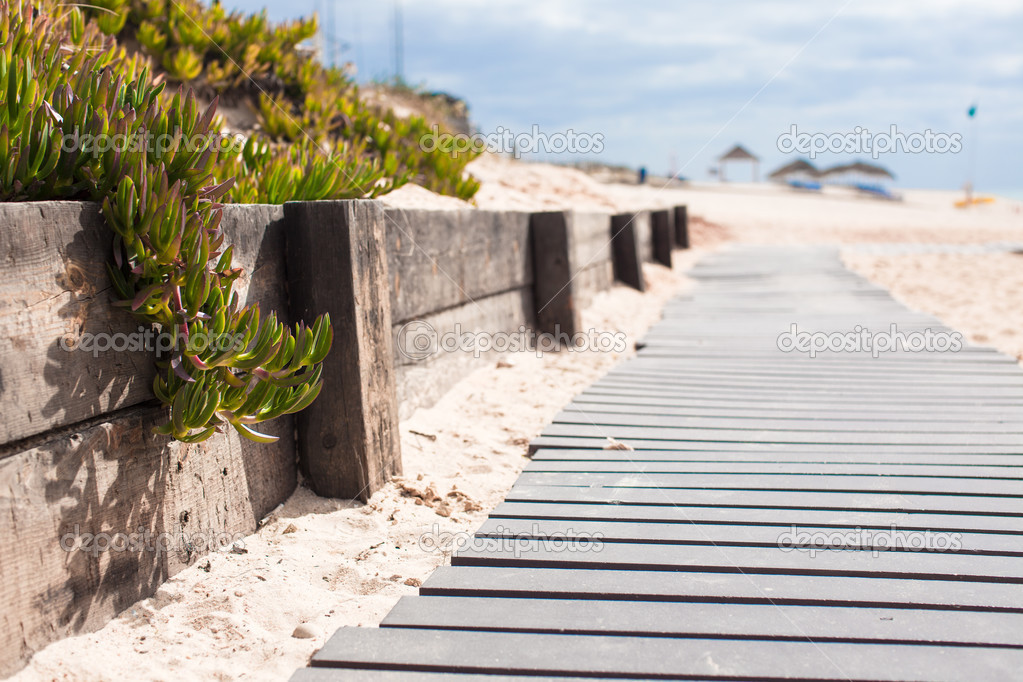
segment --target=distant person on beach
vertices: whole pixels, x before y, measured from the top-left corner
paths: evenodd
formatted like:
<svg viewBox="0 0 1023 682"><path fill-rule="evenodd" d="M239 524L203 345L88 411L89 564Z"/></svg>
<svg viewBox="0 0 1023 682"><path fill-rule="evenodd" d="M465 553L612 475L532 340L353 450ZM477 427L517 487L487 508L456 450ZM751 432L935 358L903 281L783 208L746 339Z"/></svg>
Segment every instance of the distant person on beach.
<svg viewBox="0 0 1023 682"><path fill-rule="evenodd" d="M638 173L638 184L645 184L647 172L645 167L640 167Z"/></svg>

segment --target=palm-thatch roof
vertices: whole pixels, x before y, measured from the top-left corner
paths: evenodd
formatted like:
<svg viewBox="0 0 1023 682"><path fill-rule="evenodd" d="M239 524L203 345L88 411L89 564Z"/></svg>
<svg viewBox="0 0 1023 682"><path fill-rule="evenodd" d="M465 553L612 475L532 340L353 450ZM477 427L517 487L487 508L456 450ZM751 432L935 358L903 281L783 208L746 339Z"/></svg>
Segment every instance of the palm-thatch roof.
<svg viewBox="0 0 1023 682"><path fill-rule="evenodd" d="M794 175L800 175L814 178L818 177L821 173L817 168L808 161L800 159L783 166L770 173L768 178L772 180L783 180Z"/></svg>
<svg viewBox="0 0 1023 682"><path fill-rule="evenodd" d="M895 179L895 176L888 170L881 166L860 161L857 161L852 163L837 165L821 172L820 175L824 177L854 173L866 176L879 177L885 177L889 179Z"/></svg>
<svg viewBox="0 0 1023 682"><path fill-rule="evenodd" d="M718 158L719 161L740 160L745 160L758 161L758 158L739 144L736 144L733 148Z"/></svg>

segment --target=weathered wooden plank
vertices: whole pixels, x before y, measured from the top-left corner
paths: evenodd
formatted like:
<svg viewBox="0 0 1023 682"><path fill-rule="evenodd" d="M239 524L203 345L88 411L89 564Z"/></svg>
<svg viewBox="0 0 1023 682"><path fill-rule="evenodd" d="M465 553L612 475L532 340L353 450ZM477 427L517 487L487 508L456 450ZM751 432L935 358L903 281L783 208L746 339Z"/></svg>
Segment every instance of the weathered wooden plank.
<svg viewBox="0 0 1023 682"><path fill-rule="evenodd" d="M866 420L778 418L730 417L697 417L673 415L626 413L605 413L576 408L559 413L552 422L558 424L581 424L641 427L721 429L729 430L834 431L848 432L857 431L881 433L894 432L905 433L916 432L957 434L968 428L973 434L1023 434L1023 420L1001 421L986 421L982 418L969 422L971 427L965 427L960 423L952 423L942 420L918 421L914 420L896 421L870 421Z"/></svg>
<svg viewBox="0 0 1023 682"><path fill-rule="evenodd" d="M869 445L841 443L831 444L760 442L730 442L667 440L652 440L633 438L626 443L637 451L653 450L670 452L681 451L701 451L706 452L723 451L780 452L778 451L839 453L862 452L885 452L922 455L960 453L966 456L992 454L1019 454L1020 447L1011 445L985 445L981 446L934 444ZM530 442L530 452L545 448L588 449L600 450L607 446L607 436L541 436Z"/></svg>
<svg viewBox="0 0 1023 682"><path fill-rule="evenodd" d="M1019 412L1010 408L960 407L949 409L928 409L924 407L895 413L878 410L870 411L861 406L837 410L817 410L810 408L773 407L761 404L751 408L730 408L725 405L711 408L668 405L639 405L628 403L606 402L588 402L584 399L571 402L563 409L567 413L614 415L636 415L640 414L685 417L709 417L723 420L742 419L767 419L781 421L793 420L825 421L840 418L845 421L896 422L905 419L922 422L971 424L980 421L1001 424L1017 421Z"/></svg>
<svg viewBox="0 0 1023 682"><path fill-rule="evenodd" d="M0 251L3 255L4 275L0 280L0 429L0 446L150 400L154 374L155 332L150 337L154 350L145 351L146 330L128 313L111 305L114 299L105 269L111 253L112 233L105 224L96 204L77 202L36 202L0 204L0 218L6 228L0 232ZM284 235L281 206L227 206L222 221L226 242L234 244L234 264L247 272L234 286L242 302L259 302L264 311L276 310L283 321L288 319L284 269ZM142 350L113 350L106 344L109 337L123 348L134 339ZM20 444L7 452L24 449Z"/></svg>
<svg viewBox="0 0 1023 682"><path fill-rule="evenodd" d="M575 300L573 282L575 273L571 259L572 247L569 226L570 216L565 212L532 213L530 220L530 238L532 245L534 276L534 306L538 331L553 334L563 331L570 336L580 330L580 309Z"/></svg>
<svg viewBox="0 0 1023 682"><path fill-rule="evenodd" d="M92 425L57 432L35 447L0 460L0 534L8 551L0 552L0 676L10 674L47 643L67 636L97 630L124 608L154 593L161 583L198 559L213 545L224 546L255 530L258 521L290 495L296 484L293 420L288 416L262 425L261 430L281 438L275 445L261 445L239 437L234 431L189 446L152 434L152 428L168 419L162 409L142 407L126 410ZM126 547L115 543L134 538L136 543ZM90 543L88 534L103 534ZM76 536L84 543L74 550Z"/></svg>
<svg viewBox="0 0 1023 682"><path fill-rule="evenodd" d="M304 668L300 669L290 678L290 682L445 682L449 680L456 682L537 682L538 678L534 675L501 675L405 670L384 670L373 668ZM557 676L557 682L592 682L592 678Z"/></svg>
<svg viewBox="0 0 1023 682"><path fill-rule="evenodd" d="M902 579L724 573L698 573L610 570L603 569L583 570L552 568L470 566L450 567L441 566L429 577L420 590L422 596L473 596L675 602L851 606L873 608L921 608L1023 613L1023 592L1018 585L1006 583L953 581L919 581Z"/></svg>
<svg viewBox="0 0 1023 682"><path fill-rule="evenodd" d="M538 331L553 334L564 333L570 336L580 331L579 314L597 292L607 290L612 282L609 234L610 215L561 211L563 212L533 213L530 220L534 276L535 317Z"/></svg>
<svg viewBox="0 0 1023 682"><path fill-rule="evenodd" d="M640 235L644 228L639 224L641 216L630 214L620 214L612 217L611 224L611 238L614 278L619 281L640 291L645 291L645 281L642 270L642 264L644 260L643 244ZM647 222L650 214L646 214Z"/></svg>
<svg viewBox="0 0 1023 682"><path fill-rule="evenodd" d="M322 366L324 387L317 401L296 416L297 438L300 463L312 489L323 496L366 499L402 469L393 365L390 305L383 210L377 202L337 201L329 202L295 202L284 205L288 224L287 242L288 286L293 317L311 321L317 315L329 313L334 327L333 348Z"/></svg>
<svg viewBox="0 0 1023 682"><path fill-rule="evenodd" d="M403 596L382 622L380 627L433 628L486 631L658 636L703 638L732 637L779 640L908 643L940 645L1006 646L1023 647L1023 614L841 607L716 604L711 603L643 602L475 597Z"/></svg>
<svg viewBox="0 0 1023 682"><path fill-rule="evenodd" d="M672 268L672 249L674 236L673 231L672 216L668 210L651 211L651 236L653 260L669 268Z"/></svg>
<svg viewBox="0 0 1023 682"><path fill-rule="evenodd" d="M986 385L972 382L938 384L880 383L876 386L851 382L836 381L825 385L811 379L801 381L793 379L781 386L776 383L734 380L724 380L714 381L708 378L684 380L660 380L610 375L595 383L593 389L649 392L654 395L685 395L697 392L715 394L742 392L757 396L792 395L802 396L839 395L847 402L867 402L880 391L884 391L882 401L893 401L942 400L946 398L970 397L994 400L1005 399L1016 400L1023 399L1023 387L1007 384Z"/></svg>
<svg viewBox="0 0 1023 682"><path fill-rule="evenodd" d="M481 211L475 209L441 210L388 208L383 211L387 268L390 284L390 307L394 322L399 324L509 290L532 286L533 281L532 256L528 247L530 213Z"/></svg>
<svg viewBox="0 0 1023 682"><path fill-rule="evenodd" d="M799 508L814 509L895 511L909 511L933 513L983 514L1011 516L1023 516L1023 500L1015 498L984 496L928 495L904 495L893 492L837 492L758 490L720 490L617 488L542 485L532 486L517 484L506 495L506 501L557 502L622 504L646 504L662 506L720 506L795 509Z"/></svg>
<svg viewBox="0 0 1023 682"><path fill-rule="evenodd" d="M909 368L851 368L845 371L834 367L787 369L783 366L736 370L731 366L708 367L705 363L700 367L679 368L674 363L652 362L642 358L624 364L615 370L614 377L642 380L651 378L676 381L703 380L717 378L733 381L741 379L747 382L807 381L827 379L835 382L852 384L875 383L882 386L888 384L907 384L915 386L936 385L1020 386L1023 381L1020 376L1009 368L984 372L954 373L947 369L939 375L921 374L921 367L918 363Z"/></svg>
<svg viewBox="0 0 1023 682"><path fill-rule="evenodd" d="M627 488L690 489L773 490L836 492L880 492L910 495L931 494L974 496L994 496L1023 499L1023 479L1015 478L981 479L977 478L923 477L900 475L854 475L829 476L817 474L746 474L723 472L676 473L644 472L637 469L627 473L601 472L557 472L525 471L517 481L523 485L544 485Z"/></svg>
<svg viewBox="0 0 1023 682"><path fill-rule="evenodd" d="M533 459L524 471L550 473L653 474L770 475L829 476L844 480L847 476L906 477L939 478L944 486L951 479L992 479L1019 481L1023 478L1023 456L1016 456L1017 464L1008 466L991 466L960 464L949 466L931 464L863 463L739 462L642 462L624 458L618 453L618 459L601 461Z"/></svg>
<svg viewBox="0 0 1023 682"><path fill-rule="evenodd" d="M678 248L686 249L690 248L688 224L688 213L686 204L674 207L674 225L675 243Z"/></svg>
<svg viewBox="0 0 1023 682"><path fill-rule="evenodd" d="M933 514L916 512L779 508L646 505L580 503L536 503L517 501L509 501L500 504L490 515L490 519L547 519L613 521L666 524L686 524L690 523L799 526L804 524L825 527L890 529L894 527L905 530L923 530L938 528L951 532L986 532L1020 534L1019 517L947 513Z"/></svg>
<svg viewBox="0 0 1023 682"><path fill-rule="evenodd" d="M425 316L420 320L391 327L394 340L394 372L400 419L408 419L417 408L431 406L457 382L480 367L492 363L499 351L472 344L470 334L485 332L477 338L523 338L532 324L534 299L530 288L521 288L480 299L458 307ZM446 335L447 343L455 343L460 349L450 353L440 346ZM464 337L471 340L464 345L458 340ZM426 341L426 349L416 347L422 341Z"/></svg>
<svg viewBox="0 0 1023 682"><path fill-rule="evenodd" d="M895 445L904 444L973 445L980 451L985 445L997 445L1023 447L1023 438L1016 434L981 433L973 434L951 433L904 432L868 433L853 431L816 432L810 431L752 429L748 430L654 427L638 427L615 425L597 426L590 424L551 424L542 431L544 436L586 436L604 438L610 437L619 440L640 439L674 441L705 441L736 442L749 441L787 443L852 444L868 445L883 444Z"/></svg>
<svg viewBox="0 0 1023 682"><path fill-rule="evenodd" d="M736 450L710 449L639 451L630 452L626 461L633 463L690 463L726 466L729 462L806 465L895 466L947 466L967 469L977 466L1007 467L1017 471L1023 464L1023 454L981 454L971 453L966 456L960 453L910 451L910 445L903 451L890 448L846 451L801 448L782 452L777 445L771 448L759 443L760 449L751 449L748 444L742 444L747 448ZM608 463L624 461L621 452L599 448L585 449L538 449L530 457L539 465L545 462L563 462L568 465L573 462L593 462Z"/></svg>
<svg viewBox="0 0 1023 682"><path fill-rule="evenodd" d="M726 573L895 578L913 580L951 580L1023 584L1019 558L946 552L917 552L853 550L840 549L815 551L796 549L785 551L777 547L752 547L589 542L572 543L559 539L547 541L510 540L495 538L478 538L452 555L452 566L501 566L645 571L720 572Z"/></svg>
<svg viewBox="0 0 1023 682"><path fill-rule="evenodd" d="M789 398L777 397L769 401L744 399L730 396L707 395L703 393L668 397L639 394L629 395L597 389L589 389L576 396L574 403L584 406L595 403L628 406L675 407L694 407L715 409L719 414L728 412L730 408L741 410L807 411L816 409L824 413L853 411L876 412L880 415L892 415L891 405L887 403L864 402L851 405L847 402ZM900 404L898 412L917 417L922 413L966 413L989 410L993 413L1013 412L1023 401L986 401L978 399L942 404L909 402L905 404Z"/></svg>
<svg viewBox="0 0 1023 682"><path fill-rule="evenodd" d="M1023 649L985 647L905 645L715 639L694 639L476 632L399 628L366 629L341 628L312 659L313 667L355 667L485 673L527 673L537 675L585 674L589 676L609 676L740 679L832 679L873 681L917 679L922 675L936 682L1011 678L1023 665Z"/></svg>
<svg viewBox="0 0 1023 682"><path fill-rule="evenodd" d="M609 543L654 543L672 545L701 545L782 548L789 551L794 547L819 548L825 545L833 549L916 551L938 536L945 550L961 554L979 554L1003 556L1023 556L1023 535L1015 533L952 531L941 525L931 528L912 530L895 525L885 528L818 526L804 520L787 525L781 522L771 525L680 523L648 523L585 519L565 520L532 518L518 519L489 519L475 533L476 538L501 538L526 542L552 540Z"/></svg>

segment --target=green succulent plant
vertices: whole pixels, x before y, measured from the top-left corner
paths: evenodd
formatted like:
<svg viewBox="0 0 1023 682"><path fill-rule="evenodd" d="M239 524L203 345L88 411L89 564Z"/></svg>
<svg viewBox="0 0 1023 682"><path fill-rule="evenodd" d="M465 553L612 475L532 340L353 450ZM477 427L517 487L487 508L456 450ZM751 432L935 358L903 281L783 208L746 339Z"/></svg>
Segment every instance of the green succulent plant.
<svg viewBox="0 0 1023 682"><path fill-rule="evenodd" d="M316 399L321 387L321 364L333 342L329 318L321 315L310 328L300 323L289 329L272 314L261 316L258 306L241 306L233 285L242 272L232 266L232 248L223 244L221 199L233 188L233 179L223 180L219 135L215 127L216 101L204 110L190 90L166 96L144 60L117 48L94 21L84 25L78 7L59 13L45 0L33 6L0 1L0 122L0 200L67 197L100 201L104 218L113 231L113 262L107 265L118 303L141 321L158 327L178 341L169 356L159 360L153 392L170 410L170 419L156 431L185 442L201 441L230 425L246 438L262 442L274 440L252 428L260 422L303 409ZM116 141L115 145L93 146L88 140Z"/></svg>
<svg viewBox="0 0 1023 682"><path fill-rule="evenodd" d="M203 64L201 58L191 49L186 46L164 53L163 66L173 79L180 81L191 81L198 77L202 71Z"/></svg>
<svg viewBox="0 0 1023 682"><path fill-rule="evenodd" d="M310 52L299 48L320 30L316 17L273 24L264 13L227 12L221 4L208 5L196 0L87 0L93 6L126 8L130 18L118 35L134 39L165 71L172 80L200 85L216 93L247 92L255 99L261 132L255 136L257 145L282 146L263 156L270 165L265 170L245 160L246 170L229 198L268 202L309 197L329 199L375 196L412 180L432 190L469 200L479 185L464 173L472 155L421 150L419 140L430 129L422 120L406 121L361 101L357 87L341 69L321 65ZM290 197L281 184L287 176L310 178ZM338 174L350 177L348 182L327 179ZM283 150L284 146L301 146L299 153ZM324 150L319 160L313 153L318 147ZM99 17L100 9L90 9L90 16Z"/></svg>

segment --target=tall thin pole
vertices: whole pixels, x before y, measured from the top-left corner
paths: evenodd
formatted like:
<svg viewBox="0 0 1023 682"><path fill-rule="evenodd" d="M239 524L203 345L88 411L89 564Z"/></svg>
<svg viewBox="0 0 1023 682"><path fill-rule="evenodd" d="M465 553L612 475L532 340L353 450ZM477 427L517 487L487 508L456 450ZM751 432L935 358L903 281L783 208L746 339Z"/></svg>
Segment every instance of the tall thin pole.
<svg viewBox="0 0 1023 682"><path fill-rule="evenodd" d="M974 186L976 164L977 148L977 126L976 122L977 104L972 104L968 111L969 125L968 142L969 146L968 155L968 163L966 187L966 202L967 206L971 205L975 187Z"/></svg>
<svg viewBox="0 0 1023 682"><path fill-rule="evenodd" d="M395 0L394 7L394 49L395 71L395 79L398 84L404 81L403 68L403 26L402 7L401 0Z"/></svg>

